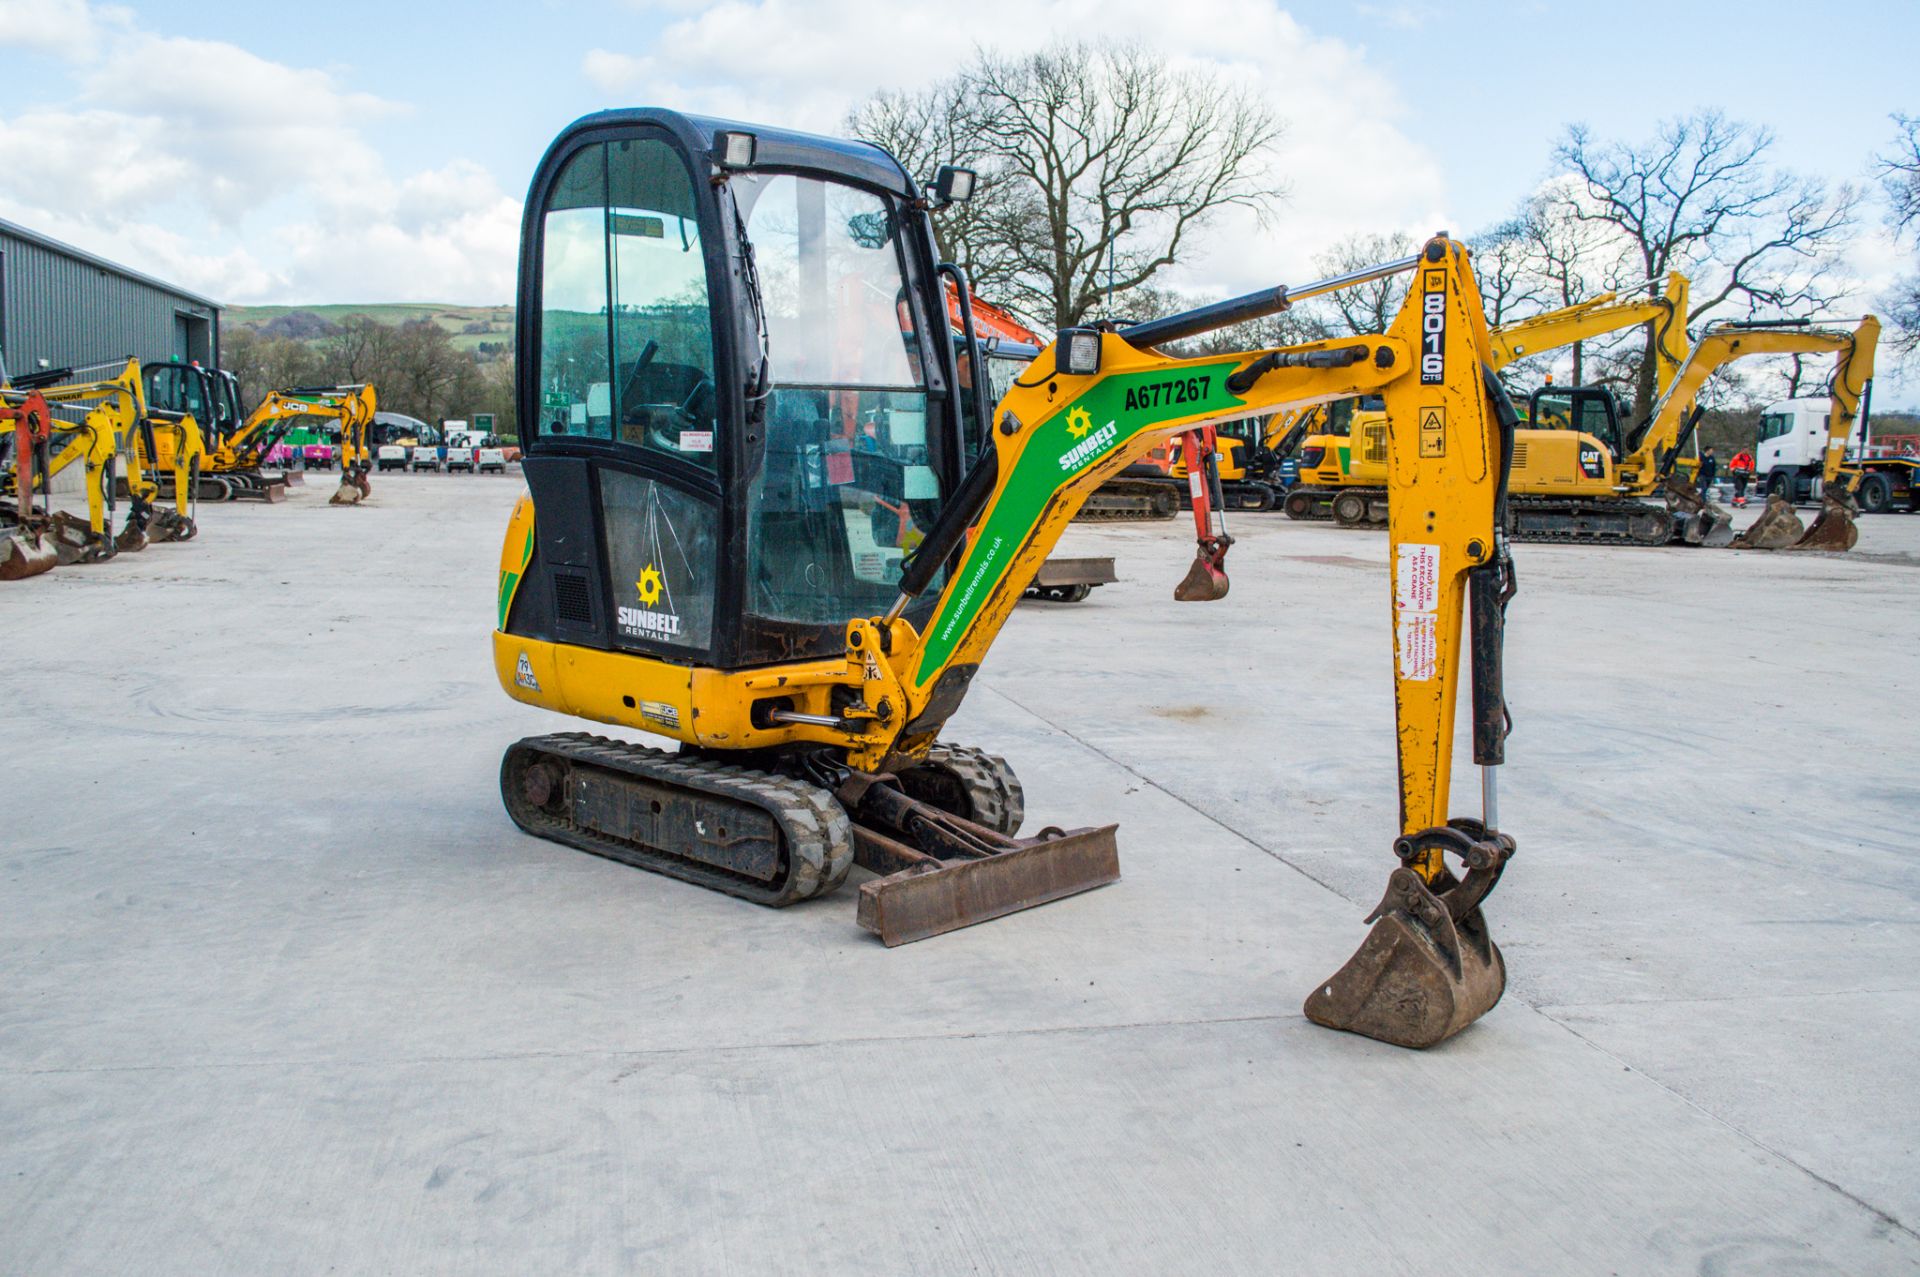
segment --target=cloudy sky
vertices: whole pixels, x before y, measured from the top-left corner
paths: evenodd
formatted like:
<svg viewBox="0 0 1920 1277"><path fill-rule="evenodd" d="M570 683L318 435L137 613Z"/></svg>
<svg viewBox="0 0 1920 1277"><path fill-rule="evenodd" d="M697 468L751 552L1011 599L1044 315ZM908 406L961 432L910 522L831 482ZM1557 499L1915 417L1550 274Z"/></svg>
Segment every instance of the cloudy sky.
<svg viewBox="0 0 1920 1277"><path fill-rule="evenodd" d="M1814 7L1756 0L1738 8L1619 0L1593 6L1469 3L1450 8L1378 3L1282 7L1245 0L1043 0L987 8L914 0L736 0L708 6L677 0L547 0L443 6L334 0L324 4L224 3L103 5L82 0L0 0L0 45L10 72L0 106L1 216L231 302L510 301L521 195L542 148L570 118L611 105L667 105L832 132L851 105L878 87L914 88L966 58L977 44L1012 52L1071 37L1126 37L1258 87L1290 125L1272 163L1292 193L1265 226L1223 220L1173 282L1196 292L1221 293L1309 277L1311 257L1353 230L1474 231L1502 217L1542 180L1553 141L1575 119L1604 137L1643 138L1665 117L1710 105L1773 129L1780 163L1830 180L1864 182L1892 135L1890 112L1920 113L1910 62L1920 43L1920 4L1868 2L1850 7L1848 23L1813 21ZM1906 262L1879 230L1876 203L1850 259L1860 309Z"/></svg>

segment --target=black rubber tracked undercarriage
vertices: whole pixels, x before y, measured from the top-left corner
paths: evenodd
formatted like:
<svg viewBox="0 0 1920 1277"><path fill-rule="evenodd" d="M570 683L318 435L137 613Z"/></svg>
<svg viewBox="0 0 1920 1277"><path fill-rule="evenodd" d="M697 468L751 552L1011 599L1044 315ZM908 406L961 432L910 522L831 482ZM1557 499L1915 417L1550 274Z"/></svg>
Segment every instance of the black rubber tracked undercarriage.
<svg viewBox="0 0 1920 1277"><path fill-rule="evenodd" d="M536 836L776 908L834 892L856 863L881 876L861 885L857 921L892 947L1111 883L1119 878L1114 826L1065 831L1051 828L1028 840L1013 836L1025 814L1021 787L1002 759L964 746L936 745L924 762L878 776L849 770L820 750L754 758L755 767L686 750L674 753L581 733L563 733L520 740L506 752L501 769L502 800L515 823Z"/></svg>

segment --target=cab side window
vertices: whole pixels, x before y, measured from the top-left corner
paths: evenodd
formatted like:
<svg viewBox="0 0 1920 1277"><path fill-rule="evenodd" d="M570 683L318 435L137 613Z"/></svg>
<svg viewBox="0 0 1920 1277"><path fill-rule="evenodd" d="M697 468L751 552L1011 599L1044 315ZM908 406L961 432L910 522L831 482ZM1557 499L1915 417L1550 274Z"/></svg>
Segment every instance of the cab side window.
<svg viewBox="0 0 1920 1277"><path fill-rule="evenodd" d="M707 468L714 467L717 417L711 307L692 177L676 150L656 138L633 138L585 147L570 160L549 194L543 223L540 429L546 434L583 436L623 443Z"/></svg>

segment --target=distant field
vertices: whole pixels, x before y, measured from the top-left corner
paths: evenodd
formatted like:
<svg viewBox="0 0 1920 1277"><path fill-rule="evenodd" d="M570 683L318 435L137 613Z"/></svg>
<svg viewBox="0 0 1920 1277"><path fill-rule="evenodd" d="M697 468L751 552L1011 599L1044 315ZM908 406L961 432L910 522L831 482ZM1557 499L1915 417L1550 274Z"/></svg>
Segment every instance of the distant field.
<svg viewBox="0 0 1920 1277"><path fill-rule="evenodd" d="M431 320L450 334L456 347L470 351L483 342L501 343L511 340L513 313L512 306L464 306L421 303L302 305L226 307L221 320L229 327L267 328L275 320L288 315L312 315L333 324L351 315L366 315L386 324L397 325L423 319Z"/></svg>

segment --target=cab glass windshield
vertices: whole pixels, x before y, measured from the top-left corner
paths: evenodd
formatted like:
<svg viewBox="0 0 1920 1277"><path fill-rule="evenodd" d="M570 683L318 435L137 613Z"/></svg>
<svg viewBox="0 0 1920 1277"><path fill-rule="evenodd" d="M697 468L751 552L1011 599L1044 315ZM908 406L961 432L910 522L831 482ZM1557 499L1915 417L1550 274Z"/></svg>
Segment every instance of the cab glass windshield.
<svg viewBox="0 0 1920 1277"><path fill-rule="evenodd" d="M827 626L887 608L896 596L902 559L919 544L938 510L942 489L929 439L929 407L918 337L921 323L907 286L901 240L903 211L888 197L848 185L789 174L742 174L729 180L753 250L764 315L770 384L762 406L764 438L760 472L748 491L748 609L770 620Z"/></svg>

